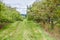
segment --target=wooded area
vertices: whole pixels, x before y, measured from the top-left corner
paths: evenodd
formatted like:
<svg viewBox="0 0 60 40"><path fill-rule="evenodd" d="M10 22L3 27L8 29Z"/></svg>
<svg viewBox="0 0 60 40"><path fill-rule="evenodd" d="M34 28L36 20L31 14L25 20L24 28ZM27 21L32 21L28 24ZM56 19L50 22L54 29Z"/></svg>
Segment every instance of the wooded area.
<svg viewBox="0 0 60 40"><path fill-rule="evenodd" d="M50 33L52 31L53 31L52 34L56 34L54 35L59 34L58 36L60 36L60 0L42 0L44 1L40 1L34 2L32 6L28 7L27 14L27 16L28 20L32 20L36 22L41 25L42 25L43 28ZM56 37L57 37L57 36L56 35Z"/></svg>

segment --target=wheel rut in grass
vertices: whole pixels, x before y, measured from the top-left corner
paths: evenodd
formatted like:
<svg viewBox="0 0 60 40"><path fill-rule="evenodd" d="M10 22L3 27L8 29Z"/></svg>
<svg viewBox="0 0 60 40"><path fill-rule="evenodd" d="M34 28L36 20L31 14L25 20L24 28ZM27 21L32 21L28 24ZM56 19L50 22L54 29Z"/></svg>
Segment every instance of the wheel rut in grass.
<svg viewBox="0 0 60 40"><path fill-rule="evenodd" d="M27 21L25 20L22 22L16 22L8 26L9 28L4 30L4 31L0 33L1 34L0 37L1 40L54 40L56 39L52 38L45 33L44 34L44 30L37 24L31 21Z"/></svg>

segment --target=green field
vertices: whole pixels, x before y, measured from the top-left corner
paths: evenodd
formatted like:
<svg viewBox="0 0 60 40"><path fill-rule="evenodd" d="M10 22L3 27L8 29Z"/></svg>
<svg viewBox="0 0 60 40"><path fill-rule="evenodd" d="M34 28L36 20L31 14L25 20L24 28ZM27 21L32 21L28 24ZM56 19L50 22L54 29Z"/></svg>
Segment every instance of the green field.
<svg viewBox="0 0 60 40"><path fill-rule="evenodd" d="M49 36L48 35L39 25L31 21L23 20L25 21L21 21L23 22L18 21L14 23L12 23L4 27L4 29L1 29L0 32L0 40L54 40L56 39L52 38ZM5 27L6 27L6 28L5 29Z"/></svg>

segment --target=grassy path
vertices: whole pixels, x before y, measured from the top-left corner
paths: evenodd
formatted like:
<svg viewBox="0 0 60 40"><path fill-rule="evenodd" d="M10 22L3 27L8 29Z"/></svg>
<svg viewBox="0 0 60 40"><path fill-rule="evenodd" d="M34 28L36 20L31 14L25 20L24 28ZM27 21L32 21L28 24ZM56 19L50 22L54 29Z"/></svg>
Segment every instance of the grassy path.
<svg viewBox="0 0 60 40"><path fill-rule="evenodd" d="M8 28L7 28L0 32L0 40L56 40L52 38L47 35L41 27L37 24L31 21L30 22L25 20L22 22L16 22L9 25L6 27L10 27Z"/></svg>

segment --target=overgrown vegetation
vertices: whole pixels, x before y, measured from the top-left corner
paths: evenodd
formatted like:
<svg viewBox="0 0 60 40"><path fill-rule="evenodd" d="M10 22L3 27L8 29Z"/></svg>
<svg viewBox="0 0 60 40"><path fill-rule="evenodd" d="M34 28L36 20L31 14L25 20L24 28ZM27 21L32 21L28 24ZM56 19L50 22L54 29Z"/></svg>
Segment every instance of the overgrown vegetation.
<svg viewBox="0 0 60 40"><path fill-rule="evenodd" d="M22 21L22 18L19 12L15 10L17 9L13 8L12 8L5 5L4 3L0 2L0 28L1 30L4 26L10 24L8 23L12 23L16 21Z"/></svg>
<svg viewBox="0 0 60 40"><path fill-rule="evenodd" d="M8 7L4 4L1 2L0 3L0 23L4 23L3 22L7 23L11 22L18 21L22 20L20 13L18 11L17 12L15 8Z"/></svg>
<svg viewBox="0 0 60 40"><path fill-rule="evenodd" d="M44 24L47 23L51 24L53 30L53 25L59 23L60 21L60 1L58 0L46 0L44 1L36 2L31 6L33 7L29 7L28 10L28 18L29 20L33 20L39 22L41 22L41 20Z"/></svg>
<svg viewBox="0 0 60 40"><path fill-rule="evenodd" d="M46 31L50 31L55 30L52 32L60 34L60 0L44 0L40 1L34 2L32 6L27 8L29 9L27 10L28 12L27 16L28 20L32 20L42 25L42 26ZM60 37L59 34L58 36ZM57 30L57 31L56 32L56 30Z"/></svg>
<svg viewBox="0 0 60 40"><path fill-rule="evenodd" d="M0 2L0 40L57 40L55 39L60 40L60 0L45 0L39 1L39 0L35 2L34 2L31 7L26 8L29 9L27 11L27 15L23 15L23 19L21 15L17 10L16 12L16 8L12 8L5 5L4 3ZM45 30L47 31L44 31Z"/></svg>

